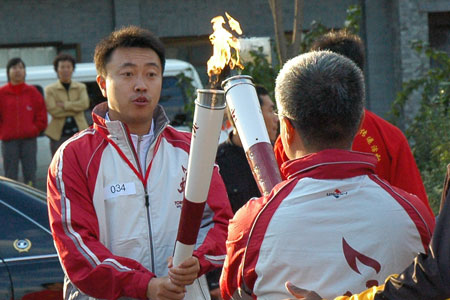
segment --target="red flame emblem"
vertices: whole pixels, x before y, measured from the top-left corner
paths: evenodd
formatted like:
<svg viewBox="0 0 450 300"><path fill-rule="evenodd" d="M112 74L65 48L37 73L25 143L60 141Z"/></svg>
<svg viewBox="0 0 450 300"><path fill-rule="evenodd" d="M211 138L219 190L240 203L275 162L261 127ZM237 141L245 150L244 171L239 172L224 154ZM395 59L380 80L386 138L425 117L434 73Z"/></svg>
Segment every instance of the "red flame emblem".
<svg viewBox="0 0 450 300"><path fill-rule="evenodd" d="M380 263L376 261L376 260L365 255L352 248L346 241L345 238L342 238L343 250L345 258L347 262L351 268L353 270L359 274L361 274L357 266L356 260L358 259L360 262L369 267L373 268L376 272L376 273L380 273L381 267Z"/></svg>
<svg viewBox="0 0 450 300"><path fill-rule="evenodd" d="M237 119L236 121L235 109L233 108L232 110L231 108L231 112L230 110L232 118L235 123L236 123Z"/></svg>
<svg viewBox="0 0 450 300"><path fill-rule="evenodd" d="M200 127L196 124L193 124L193 133L196 134L196 132L199 128Z"/></svg>

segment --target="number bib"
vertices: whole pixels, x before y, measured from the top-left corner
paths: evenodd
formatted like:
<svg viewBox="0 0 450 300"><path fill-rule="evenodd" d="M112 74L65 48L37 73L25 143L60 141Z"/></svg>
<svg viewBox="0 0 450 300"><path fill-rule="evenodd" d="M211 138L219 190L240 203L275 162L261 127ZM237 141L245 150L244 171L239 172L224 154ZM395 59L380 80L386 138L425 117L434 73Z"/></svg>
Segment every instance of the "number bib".
<svg viewBox="0 0 450 300"><path fill-rule="evenodd" d="M108 199L120 196L136 194L136 190L135 183L133 182L129 182L127 183L119 183L106 186L104 189L105 198Z"/></svg>

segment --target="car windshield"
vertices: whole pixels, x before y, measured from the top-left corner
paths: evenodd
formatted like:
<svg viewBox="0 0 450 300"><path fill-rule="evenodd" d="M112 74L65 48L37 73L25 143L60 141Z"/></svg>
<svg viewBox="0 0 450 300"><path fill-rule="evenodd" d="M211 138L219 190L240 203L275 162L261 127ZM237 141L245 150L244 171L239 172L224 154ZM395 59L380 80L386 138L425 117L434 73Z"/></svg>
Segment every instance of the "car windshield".
<svg viewBox="0 0 450 300"><path fill-rule="evenodd" d="M1 180L2 184L9 186L15 189L17 189L33 197L35 197L45 202L46 202L46 194L43 192L39 190L35 189L31 187L18 182L15 182L7 180Z"/></svg>

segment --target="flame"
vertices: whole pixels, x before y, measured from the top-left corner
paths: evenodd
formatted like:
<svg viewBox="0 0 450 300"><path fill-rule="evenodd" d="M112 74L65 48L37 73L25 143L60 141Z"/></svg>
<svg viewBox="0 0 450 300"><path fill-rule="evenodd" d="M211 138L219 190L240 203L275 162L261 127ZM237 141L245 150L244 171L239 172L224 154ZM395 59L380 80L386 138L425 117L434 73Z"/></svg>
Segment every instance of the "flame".
<svg viewBox="0 0 450 300"><path fill-rule="evenodd" d="M211 21L213 29L213 33L209 37L210 41L213 46L213 54L207 63L208 74L210 78L215 75L218 76L227 64L231 69L238 67L242 69L244 68L240 61L239 53L240 49L240 42L235 36L224 28L225 20L222 16L216 16ZM225 13L228 19L229 27L239 35L243 34L239 23L227 13ZM232 49L234 49L235 59L232 54Z"/></svg>
<svg viewBox="0 0 450 300"><path fill-rule="evenodd" d="M226 17L228 18L228 22L231 29L235 31L237 34L242 35L242 31L239 22L233 18L226 12L225 13Z"/></svg>

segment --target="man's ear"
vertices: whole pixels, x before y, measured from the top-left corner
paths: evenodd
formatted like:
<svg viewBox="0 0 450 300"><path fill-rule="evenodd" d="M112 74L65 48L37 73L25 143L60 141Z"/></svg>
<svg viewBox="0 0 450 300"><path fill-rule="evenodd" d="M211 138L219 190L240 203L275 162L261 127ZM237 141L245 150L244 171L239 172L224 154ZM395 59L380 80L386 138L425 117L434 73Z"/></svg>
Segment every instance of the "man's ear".
<svg viewBox="0 0 450 300"><path fill-rule="evenodd" d="M362 117L361 117L358 129L358 133L361 128L362 130L363 122L364 124L365 114L365 110L363 110Z"/></svg>
<svg viewBox="0 0 450 300"><path fill-rule="evenodd" d="M290 121L290 120L284 117L282 117L280 122L283 122L283 132L285 140L289 145L292 144L293 140L294 140L295 130Z"/></svg>
<svg viewBox="0 0 450 300"><path fill-rule="evenodd" d="M106 82L105 78L101 75L97 75L96 80L97 83L101 91L103 96L106 98L107 98L106 86Z"/></svg>

